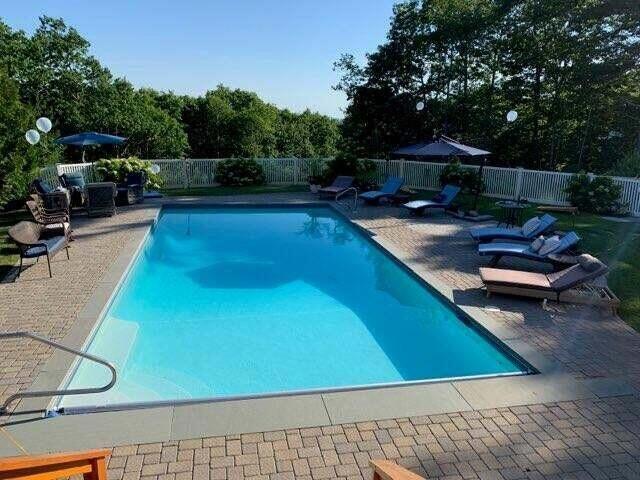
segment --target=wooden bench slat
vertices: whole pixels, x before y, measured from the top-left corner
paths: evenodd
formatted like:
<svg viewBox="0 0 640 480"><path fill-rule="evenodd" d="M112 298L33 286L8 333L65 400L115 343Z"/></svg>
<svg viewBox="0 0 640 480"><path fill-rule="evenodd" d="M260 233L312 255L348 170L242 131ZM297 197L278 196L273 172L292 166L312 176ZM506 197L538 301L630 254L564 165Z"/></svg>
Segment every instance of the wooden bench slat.
<svg viewBox="0 0 640 480"><path fill-rule="evenodd" d="M0 459L0 471L5 471L57 464L61 464L78 461L88 461L99 458L104 458L110 455L110 449L97 449L84 452L74 452L50 454L30 456L19 456Z"/></svg>
<svg viewBox="0 0 640 480"><path fill-rule="evenodd" d="M83 475L85 480L106 480L106 458L111 454L109 449L100 449L83 452L76 452L31 456L8 457L0 460L0 480L16 479L29 480L50 480L78 475Z"/></svg>
<svg viewBox="0 0 640 480"><path fill-rule="evenodd" d="M374 471L374 480L424 480L424 478L391 461L385 460L371 460L370 464Z"/></svg>

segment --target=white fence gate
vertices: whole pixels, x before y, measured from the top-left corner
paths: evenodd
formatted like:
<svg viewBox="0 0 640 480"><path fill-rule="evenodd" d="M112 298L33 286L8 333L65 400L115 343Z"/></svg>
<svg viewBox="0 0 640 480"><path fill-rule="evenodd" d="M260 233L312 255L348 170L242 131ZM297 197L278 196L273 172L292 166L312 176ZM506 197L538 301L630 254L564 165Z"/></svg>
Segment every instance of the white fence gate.
<svg viewBox="0 0 640 480"><path fill-rule="evenodd" d="M487 166L483 170L483 178L485 185L484 195L496 198L516 198L520 196L532 202L553 205L568 205L565 189L572 175L568 173ZM224 159L159 159L150 161L159 165L164 188L186 188L215 186L216 166ZM384 160L374 159L377 181L382 183L389 174L403 177L410 188L435 190L440 188L439 177L446 164L400 160ZM263 166L268 184L305 184L317 159L279 158L256 159ZM631 215L640 216L640 180L623 177L612 177L613 181L622 187L621 202L627 205ZM71 172L82 172L88 182L98 180L91 164L60 164L44 168L41 173L43 178L54 184L58 184L58 175ZM465 165L462 167L477 170L478 166Z"/></svg>

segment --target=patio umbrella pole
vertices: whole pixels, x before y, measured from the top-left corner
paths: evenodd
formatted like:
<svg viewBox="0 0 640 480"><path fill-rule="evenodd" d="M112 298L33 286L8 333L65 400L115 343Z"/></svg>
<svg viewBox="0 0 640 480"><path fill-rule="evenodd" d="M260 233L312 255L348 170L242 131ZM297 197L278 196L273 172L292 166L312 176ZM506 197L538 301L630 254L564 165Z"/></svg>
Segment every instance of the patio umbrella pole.
<svg viewBox="0 0 640 480"><path fill-rule="evenodd" d="M473 210L477 212L477 205L479 197L482 184L482 178L484 165L486 161L486 158L483 158L478 173L478 178L474 199L472 211Z"/></svg>

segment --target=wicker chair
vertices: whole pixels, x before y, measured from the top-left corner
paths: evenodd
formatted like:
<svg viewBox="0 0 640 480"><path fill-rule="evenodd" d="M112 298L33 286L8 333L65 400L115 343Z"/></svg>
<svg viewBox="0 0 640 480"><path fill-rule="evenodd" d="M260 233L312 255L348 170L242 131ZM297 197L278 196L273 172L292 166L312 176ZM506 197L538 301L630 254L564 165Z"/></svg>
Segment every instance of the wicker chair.
<svg viewBox="0 0 640 480"><path fill-rule="evenodd" d="M64 189L55 189L47 182L40 179L35 179L30 186L31 191L40 197L46 209L50 211L54 210L59 211L65 211L68 215L71 201L71 196L68 190Z"/></svg>
<svg viewBox="0 0 640 480"><path fill-rule="evenodd" d="M113 216L116 212L116 207L115 200L117 193L116 183L111 182L98 182L96 183L90 183L86 185L87 195L87 200L86 209L89 217L104 216Z"/></svg>
<svg viewBox="0 0 640 480"><path fill-rule="evenodd" d="M42 238L43 227L38 223L27 221L22 221L9 229L8 233L13 242L18 246L20 253L20 264L17 279L20 275L23 267L23 260L26 258L38 258L42 256L46 256L49 270L49 277L52 277L50 258L63 249L66 251L67 259L69 258L69 248L68 237L64 235L47 238Z"/></svg>
<svg viewBox="0 0 640 480"><path fill-rule="evenodd" d="M27 209L31 214L34 221L43 227L42 234L48 237L62 235L66 236L71 240L71 228L69 216L64 213L48 213L43 207L37 195L33 195L31 199L26 201L25 204Z"/></svg>
<svg viewBox="0 0 640 480"><path fill-rule="evenodd" d="M118 205L130 205L136 203L142 203L144 200L144 187L147 180L147 176L145 171L141 171L137 172L132 172L127 174L124 183L118 184Z"/></svg>
<svg viewBox="0 0 640 480"><path fill-rule="evenodd" d="M65 173L59 176L59 180L61 185L70 192L71 207L84 207L86 200L86 183L83 174L79 172L73 172L69 173Z"/></svg>

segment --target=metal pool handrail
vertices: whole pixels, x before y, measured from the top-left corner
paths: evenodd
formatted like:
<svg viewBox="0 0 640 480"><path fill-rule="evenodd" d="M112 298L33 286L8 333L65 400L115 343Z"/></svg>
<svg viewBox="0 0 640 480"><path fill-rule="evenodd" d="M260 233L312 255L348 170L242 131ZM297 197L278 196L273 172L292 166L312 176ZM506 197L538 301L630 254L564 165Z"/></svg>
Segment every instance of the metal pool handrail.
<svg viewBox="0 0 640 480"><path fill-rule="evenodd" d="M11 338L29 338L51 346L58 349L68 352L103 365L110 370L112 377L109 383L101 387L96 387L76 389L30 391L18 392L8 397L0 408L0 416L8 415L8 406L15 401L22 398L30 398L54 396L100 393L108 390L113 387L116 382L117 376L116 370L110 362L95 356L66 346L46 338L25 331L19 332L0 333L0 340Z"/></svg>
<svg viewBox="0 0 640 480"><path fill-rule="evenodd" d="M351 187L349 188L336 194L335 199L335 201L339 204L338 199L343 196L347 193L351 191L355 192L354 193L354 203L352 208L350 209L354 212L356 212L358 207L358 191L356 187Z"/></svg>

